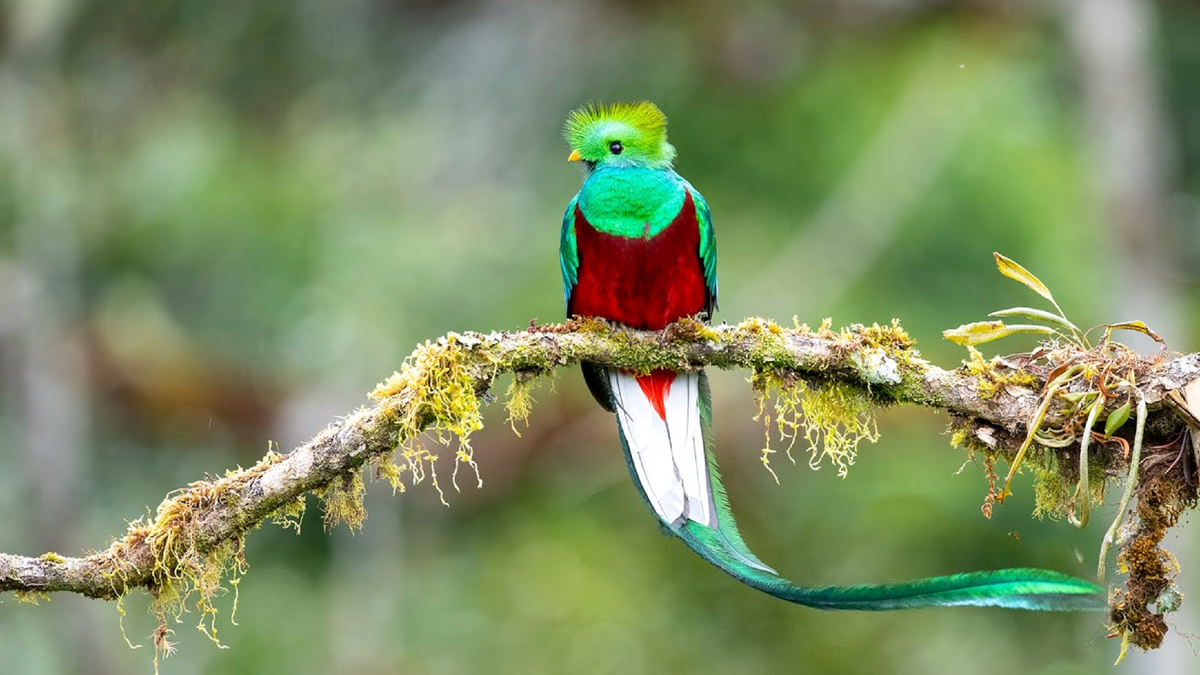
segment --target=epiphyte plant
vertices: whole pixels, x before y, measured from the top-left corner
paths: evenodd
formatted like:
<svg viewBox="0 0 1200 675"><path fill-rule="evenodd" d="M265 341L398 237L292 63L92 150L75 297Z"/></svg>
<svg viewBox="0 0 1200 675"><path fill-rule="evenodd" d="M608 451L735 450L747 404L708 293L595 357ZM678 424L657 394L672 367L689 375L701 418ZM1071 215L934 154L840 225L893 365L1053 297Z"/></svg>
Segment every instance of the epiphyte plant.
<svg viewBox="0 0 1200 675"><path fill-rule="evenodd" d="M999 253L993 253L999 272L1032 290L1050 303L1054 311L1018 306L991 312L993 320L970 323L943 332L945 338L969 348L973 360L967 366L985 370L1006 369L1034 375L1036 382L1043 382L1033 417L1027 421L1025 437L1014 454L1001 491L988 497L999 504L1012 494L1012 481L1034 446L1042 447L1044 456L1078 444L1078 475L1073 492L1062 509L1070 522L1080 528L1088 525L1093 504L1103 501L1105 470L1119 464L1115 450L1110 460L1097 467L1091 465L1093 442L1119 449L1120 462L1127 463L1122 493L1114 519L1103 535L1098 556L1097 579L1104 584L1107 553L1122 531L1131 499L1138 489L1146 433L1147 401L1137 386L1140 377L1162 361L1168 351L1165 340L1140 320L1101 324L1084 331L1067 317L1044 282L1017 262ZM1032 351L985 361L974 347L1016 334L1032 334L1045 336ZM1148 336L1161 346L1158 354L1145 356L1113 337L1116 331L1134 331ZM1122 657L1133 632L1127 622L1114 618L1114 635L1123 636ZM1175 391L1175 398L1166 402L1188 411L1187 402ZM1127 431L1118 435L1132 416L1135 422L1131 440ZM1129 571L1126 559L1118 558L1122 571ZM1016 318L1028 322L1011 324L1004 320ZM1130 531L1137 516L1130 515ZM1103 417L1103 430L1095 428ZM1114 606L1119 605L1119 592ZM1182 444L1186 446L1186 430Z"/></svg>

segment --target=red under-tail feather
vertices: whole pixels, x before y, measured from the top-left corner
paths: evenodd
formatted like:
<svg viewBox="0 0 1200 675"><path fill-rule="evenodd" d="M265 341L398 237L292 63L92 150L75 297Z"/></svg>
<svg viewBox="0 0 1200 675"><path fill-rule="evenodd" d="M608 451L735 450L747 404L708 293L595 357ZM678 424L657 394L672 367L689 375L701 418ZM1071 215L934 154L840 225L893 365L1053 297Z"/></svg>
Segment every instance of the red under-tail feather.
<svg viewBox="0 0 1200 675"><path fill-rule="evenodd" d="M669 396L671 386L677 374L673 371L658 368L647 375L636 377L638 384L656 412L662 420L666 421L665 399Z"/></svg>

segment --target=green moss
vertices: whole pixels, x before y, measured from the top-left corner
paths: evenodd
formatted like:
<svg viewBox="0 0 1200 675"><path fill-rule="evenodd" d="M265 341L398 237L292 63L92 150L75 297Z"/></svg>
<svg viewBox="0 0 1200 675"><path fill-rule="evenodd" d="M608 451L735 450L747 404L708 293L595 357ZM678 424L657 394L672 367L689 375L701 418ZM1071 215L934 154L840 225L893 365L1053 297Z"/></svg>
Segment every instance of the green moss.
<svg viewBox="0 0 1200 675"><path fill-rule="evenodd" d="M884 327L874 322L871 326L863 327L853 333L866 339L871 345L891 351L902 351L911 349L916 344L916 340L909 335L903 328L898 319L894 318L890 324Z"/></svg>
<svg viewBox="0 0 1200 675"><path fill-rule="evenodd" d="M46 593L37 591L23 590L18 590L13 593L18 602L38 606L42 600L49 601L51 597Z"/></svg>
<svg viewBox="0 0 1200 675"><path fill-rule="evenodd" d="M237 583L248 567L244 557L244 531L213 545L200 516L219 504L236 510L243 489L283 458L279 453L270 450L257 464L245 470L230 471L221 479L193 483L160 504L152 521L144 518L132 522L124 538L113 544L109 551L111 560L127 560L129 551L144 545L154 555L149 584L152 597L149 610L160 621L154 635L156 671L159 658L170 654L174 649L167 619L178 622L186 612L195 611L199 617L197 628L219 645L217 620L219 615L215 600L233 586L235 612ZM123 628L124 607L122 599L128 588L130 570L115 563L101 572L111 585ZM273 521L298 528L304 505L303 497L282 503L270 517Z"/></svg>
<svg viewBox="0 0 1200 675"><path fill-rule="evenodd" d="M186 492L160 505L156 520L150 527L145 539L154 555L155 564L151 574L153 582L150 611L160 619L155 641L156 657L169 655L173 648L167 637L171 632L166 629L168 616L178 622L188 610L189 600L194 600L194 608L199 616L197 628L219 646L216 621L219 613L213 599L225 592L224 579L245 573L244 533L203 550L198 545L200 532L196 516L198 511L222 499L233 487L229 481L193 483Z"/></svg>
<svg viewBox="0 0 1200 675"><path fill-rule="evenodd" d="M995 468L1001 457L1000 451L983 442L977 435L974 423L966 418L956 416L951 419L949 430L950 434L950 445L967 451L967 457L959 471L960 472L971 462L978 457L982 460L984 475L987 481L988 489L980 509L983 516L990 519L998 498L998 485L999 477Z"/></svg>
<svg viewBox="0 0 1200 675"><path fill-rule="evenodd" d="M952 416L948 429L950 436L949 442L951 446L968 451L967 461L972 461L976 456L1000 458L1000 450L988 445L978 438L974 421L961 416Z"/></svg>
<svg viewBox="0 0 1200 675"><path fill-rule="evenodd" d="M787 443L789 456L795 440L803 436L808 446L810 466L815 469L826 461L837 467L838 475L844 477L855 460L858 446L865 440L875 443L879 436L875 421L872 393L861 386L833 379L801 379L793 373L780 370L775 359L786 332L773 322L752 317L738 325L737 330L754 337L759 346L752 351L750 361L756 372L751 380L758 397L758 419L765 423L767 437L761 460L770 470L771 436L774 432ZM893 393L903 382L903 375L914 370L919 359L912 348L915 342L895 319L890 325L854 326L835 332L827 317L814 332L794 318L795 332L834 342L831 352L836 356L829 366L835 368L837 359L847 357L859 367L859 376ZM822 364L807 364L819 372Z"/></svg>
<svg viewBox="0 0 1200 675"><path fill-rule="evenodd" d="M773 321L759 317L750 317L737 324L734 331L751 336L777 335L781 335L785 332L778 324Z"/></svg>
<svg viewBox="0 0 1200 675"><path fill-rule="evenodd" d="M1024 370L1006 367L997 356L989 361L985 360L982 354L974 347L968 346L969 359L963 361L963 370L976 378L976 390L980 398L985 400L993 398L1010 386L1016 386L1028 388L1037 388L1041 383L1038 377Z"/></svg>
<svg viewBox="0 0 1200 675"><path fill-rule="evenodd" d="M38 557L39 559L50 563L61 564L66 562L65 557L55 552L47 552Z"/></svg>
<svg viewBox="0 0 1200 675"><path fill-rule="evenodd" d="M1071 512L1071 488L1072 482L1064 477L1051 460L1043 463L1033 464L1035 505L1032 515L1040 519L1048 517L1055 521Z"/></svg>
<svg viewBox="0 0 1200 675"><path fill-rule="evenodd" d="M533 373L517 372L505 393L505 407L508 415L507 422L514 433L520 438L520 432L517 428L518 421L526 427L535 401L531 394L532 389L536 383L536 377Z"/></svg>
<svg viewBox="0 0 1200 675"><path fill-rule="evenodd" d="M965 448L968 441L968 432L966 428L961 427L951 430L950 445L957 448Z"/></svg>
<svg viewBox="0 0 1200 675"><path fill-rule="evenodd" d="M437 493L442 504L449 507L439 482L436 469L437 455L431 452L419 438L407 441L391 456L381 457L375 464L379 476L387 480L395 493L405 493L409 485L418 485L428 480ZM394 458L399 456L399 462Z"/></svg>
<svg viewBox="0 0 1200 675"><path fill-rule="evenodd" d="M845 477L856 458L857 447L864 440L876 442L879 437L871 401L861 388L838 381L807 382L786 371L757 370L751 381L758 397L758 413L754 419L764 421L766 441L761 460L770 471L771 439L772 426L787 445L789 459L795 442L802 435L808 445L810 467L816 470L826 460L836 467L839 477Z"/></svg>
<svg viewBox="0 0 1200 675"><path fill-rule="evenodd" d="M427 342L408 357L397 372L377 387L370 395L380 403L381 422L396 428L397 454L404 460L398 463L390 457L383 457L376 462L379 474L387 479L395 491L404 491L406 476L409 485L417 485L429 475L442 500L446 503L438 482L435 466L437 456L422 443L421 435L424 430L443 446L456 445L455 456L454 485L457 490L458 467L465 464L474 469L478 485L482 484L469 440L469 435L483 427L480 398L475 389L476 375L481 362L486 360L482 351L472 351L473 346L488 339L451 333L435 342ZM501 364L491 363L491 368L498 370Z"/></svg>
<svg viewBox="0 0 1200 675"><path fill-rule="evenodd" d="M1034 443L1022 466L1032 469L1035 501L1033 516L1042 519L1048 517L1054 520L1071 515L1078 507L1078 496L1074 493L1078 480L1077 464L1063 464L1055 450ZM974 422L961 418L955 418L950 425L950 446L968 450L968 462L978 456L983 458L985 474L988 481L988 493L982 508L985 516L990 517L993 505L997 502L997 478L994 468L1003 457L1002 449L991 447L979 440L974 433ZM1103 503L1105 483L1107 479L1103 462L1089 463L1089 498L1091 506L1097 506Z"/></svg>
<svg viewBox="0 0 1200 675"><path fill-rule="evenodd" d="M817 336L826 339L836 339L840 334L835 332L832 329L832 317L825 317L822 321L817 330L812 332Z"/></svg>
<svg viewBox="0 0 1200 675"><path fill-rule="evenodd" d="M1079 508L1079 500L1084 497L1075 493L1078 480L1077 466L1064 465L1056 453L1048 449L1042 453L1031 456L1027 462L1033 469L1033 483L1035 503L1033 515L1040 519L1048 517L1053 520L1070 516ZM1087 496L1091 508L1102 506L1108 477L1102 462L1089 462L1088 479L1089 494Z"/></svg>
<svg viewBox="0 0 1200 675"><path fill-rule="evenodd" d="M365 494L365 485L360 470L350 470L329 483L319 494L323 502L323 514L326 531L344 523L352 532L360 531L367 516L363 501Z"/></svg>
<svg viewBox="0 0 1200 675"><path fill-rule="evenodd" d="M474 358L463 345L461 336L452 333L435 342L427 342L407 358L398 372L376 387L370 396L379 402L383 414L395 418L403 436L415 436L428 426L437 433L455 435L465 441L470 434L482 427L482 418L471 367Z"/></svg>
<svg viewBox="0 0 1200 675"><path fill-rule="evenodd" d="M749 365L758 372L779 368L776 362L776 356L783 345L785 331L775 323L758 317L752 317L742 321L734 328L735 338L750 346Z"/></svg>
<svg viewBox="0 0 1200 675"><path fill-rule="evenodd" d="M269 516L271 522L285 529L294 529L298 536L301 532L301 528L303 517L306 511L306 500L304 495L300 495L295 498L287 502L273 513Z"/></svg>
<svg viewBox="0 0 1200 675"><path fill-rule="evenodd" d="M1052 520L1067 518L1080 527L1080 516L1075 512L1086 513L1092 511L1102 505L1107 481L1103 466L1098 463L1090 464L1088 474L1088 491L1086 495L1079 494L1078 472L1063 464L1051 449L1043 448L1043 452L1030 457L1027 463L1033 472L1034 507L1032 515L1039 519L1048 517ZM1079 503L1084 499L1089 500L1086 508Z"/></svg>

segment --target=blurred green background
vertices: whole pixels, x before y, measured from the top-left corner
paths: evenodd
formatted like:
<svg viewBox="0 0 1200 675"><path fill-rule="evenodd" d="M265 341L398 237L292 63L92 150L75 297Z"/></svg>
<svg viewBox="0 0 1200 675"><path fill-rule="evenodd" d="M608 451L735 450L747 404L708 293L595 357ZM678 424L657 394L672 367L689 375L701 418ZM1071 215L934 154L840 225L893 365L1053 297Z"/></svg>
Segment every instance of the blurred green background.
<svg viewBox="0 0 1200 675"><path fill-rule="evenodd" d="M1195 4L1111 0L718 2L373 0L271 2L6 0L0 15L0 551L29 554L100 548L176 486L257 460L274 440L289 449L353 407L421 341L451 330L513 329L562 317L556 247L561 213L581 179L559 135L565 112L587 100L651 98L669 114L678 170L707 195L718 226L723 321L758 315L817 324L903 320L927 358L949 368L964 356L939 331L1036 298L995 273L990 253L999 249L1040 274L1078 324L1142 317L1184 352L1197 349L1200 243L1200 11ZM593 404L573 369L540 388L530 425L516 438L496 405L474 443L485 486L451 495L447 510L429 488L394 497L384 483L370 485L365 530L324 534L315 500L300 536L270 526L250 536L235 628L223 613L218 650L184 616L163 673L1056 673L1108 672L1117 651L1100 618L968 609L885 614L827 613L794 607L738 585L665 536L636 495L618 451L613 421ZM1088 575L1116 496L1088 531L1032 519L1028 479L989 522L978 511L987 488L980 469L946 444L944 416L914 407L883 412L880 443L864 447L847 479L777 459L780 486L757 462L762 439L745 373L714 374L719 458L747 541L786 576L811 584L879 581L1006 566L1041 566ZM114 605L59 595L35 608L0 597L0 673L151 673L151 648L127 649ZM1200 658L1177 631L1158 654L1131 654L1124 672L1196 673ZM154 622L135 593L124 626L143 645ZM1187 530L1167 544L1194 573L1200 547ZM1174 626L1200 633L1198 603L1189 598Z"/></svg>

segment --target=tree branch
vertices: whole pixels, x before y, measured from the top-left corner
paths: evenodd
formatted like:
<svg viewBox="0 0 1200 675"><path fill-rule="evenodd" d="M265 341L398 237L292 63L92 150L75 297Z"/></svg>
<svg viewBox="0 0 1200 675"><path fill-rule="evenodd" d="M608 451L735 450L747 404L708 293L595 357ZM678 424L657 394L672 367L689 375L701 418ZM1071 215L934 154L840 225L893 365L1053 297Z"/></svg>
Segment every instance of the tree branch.
<svg viewBox="0 0 1200 675"><path fill-rule="evenodd" d="M327 524L345 519L352 527L361 522L362 465L371 462L401 490L403 477L419 482L428 453L420 444L420 431L435 428L445 441L460 437L459 459L471 461L466 437L480 425L479 401L501 374L516 374L512 402L531 379L585 361L626 369L747 368L785 384L802 380L809 386L847 385L873 404L911 403L947 410L976 435L972 448L1010 454L1024 436L1038 406L1046 373L1026 364L979 360L956 370L943 370L921 359L899 325L849 328L839 333L828 330L785 329L757 318L732 326L710 327L687 319L659 333L615 329L595 319L534 327L517 333L451 334L416 349L400 371L373 392L374 404L337 421L286 456L271 452L254 466L214 480L196 482L167 496L152 522L135 522L127 533L103 551L72 559L50 553L35 558L0 553L0 590L25 595L65 591L113 601L134 588L145 588L166 604L200 592L202 613L216 613L204 603L225 573L240 574L245 533L269 519L287 523L302 512L305 492L313 492L324 498ZM1160 438L1178 434L1185 425L1173 409L1163 405L1164 395L1200 377L1200 353L1174 358L1138 359L1136 385L1151 409L1149 428ZM399 446L403 460L398 466L391 459ZM1187 463L1167 469L1179 473ZM1056 420L1070 419L1059 409ZM520 417L519 404L509 410Z"/></svg>

